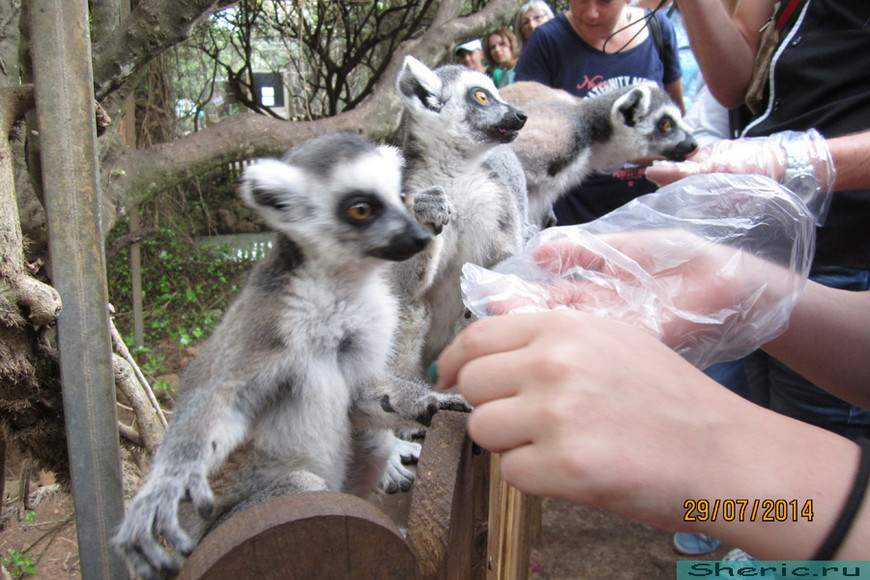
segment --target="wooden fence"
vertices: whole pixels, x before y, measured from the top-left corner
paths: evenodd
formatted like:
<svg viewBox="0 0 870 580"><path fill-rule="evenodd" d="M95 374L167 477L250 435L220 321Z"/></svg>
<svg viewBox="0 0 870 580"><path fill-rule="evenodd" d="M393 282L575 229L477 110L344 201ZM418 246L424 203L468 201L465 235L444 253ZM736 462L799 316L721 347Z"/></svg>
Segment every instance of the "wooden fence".
<svg viewBox="0 0 870 580"><path fill-rule="evenodd" d="M445 411L437 413L425 439L412 494L406 534L401 531L396 522L373 504L349 495L333 492L313 492L275 498L237 514L206 536L185 564L179 578L184 580L224 578L269 580L314 579L526 579L528 572L529 551L541 518L537 498L524 495L498 478L498 458L474 446L466 435L467 414Z"/></svg>

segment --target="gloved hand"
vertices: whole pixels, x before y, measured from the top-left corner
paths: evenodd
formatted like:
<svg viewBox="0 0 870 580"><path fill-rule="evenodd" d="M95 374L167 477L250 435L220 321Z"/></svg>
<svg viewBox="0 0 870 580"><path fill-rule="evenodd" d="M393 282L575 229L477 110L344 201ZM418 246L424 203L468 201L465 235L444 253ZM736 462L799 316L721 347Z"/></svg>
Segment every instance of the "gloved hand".
<svg viewBox="0 0 870 580"><path fill-rule="evenodd" d="M798 195L816 217L817 224L822 226L827 213L835 180L836 173L830 153L824 139L814 128L806 132L786 131L765 137L721 140L701 148L685 162L657 161L646 170L646 178L661 186L672 183L687 176L705 173L727 173L764 175L784 185ZM801 167L809 170L801 173ZM800 174L809 172L810 176Z"/></svg>
<svg viewBox="0 0 870 580"><path fill-rule="evenodd" d="M807 279L815 234L814 217L804 204L784 188L765 176L722 174L694 175L638 199L588 224L543 229L522 251L489 270L467 263L460 281L465 305L479 318L515 312L538 312L567 309L583 311L643 328L702 369L718 361L739 359L785 330L791 311Z"/></svg>

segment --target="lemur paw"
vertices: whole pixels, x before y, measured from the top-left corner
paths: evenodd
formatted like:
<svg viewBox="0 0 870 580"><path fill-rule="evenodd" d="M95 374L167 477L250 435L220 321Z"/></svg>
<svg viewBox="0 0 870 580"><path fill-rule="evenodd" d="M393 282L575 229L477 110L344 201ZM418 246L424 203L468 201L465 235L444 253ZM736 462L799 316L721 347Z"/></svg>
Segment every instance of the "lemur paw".
<svg viewBox="0 0 870 580"><path fill-rule="evenodd" d="M396 493L400 491L408 491L414 482L414 473L404 466L402 459L396 451L387 462L387 467L384 471L384 475L381 478L381 488L388 493Z"/></svg>
<svg viewBox="0 0 870 580"><path fill-rule="evenodd" d="M181 566L179 560L168 553L161 544L161 537L180 554L187 556L192 552L196 544L180 526L178 519L178 506L181 501L190 500L203 518L210 519L214 508L214 498L204 473L192 473L158 476L149 480L134 500L112 543L126 559L131 571L143 578L160 578L163 572L177 573Z"/></svg>
<svg viewBox="0 0 870 580"><path fill-rule="evenodd" d="M473 409L461 395L455 394L429 393L421 402L424 406L420 414L415 418L418 422L426 426L430 426L432 419L437 411L443 410L447 410L463 412L469 412Z"/></svg>
<svg viewBox="0 0 870 580"><path fill-rule="evenodd" d="M414 195L412 203L412 212L416 220L428 230L433 236L437 236L449 222L450 216L452 212L452 207L446 194L441 187L433 187L422 191Z"/></svg>
<svg viewBox="0 0 870 580"><path fill-rule="evenodd" d="M406 465L411 464L415 464L418 462L422 449L422 445L412 441L405 440L400 437L396 437L395 446L395 451L394 455L400 459L400 463Z"/></svg>

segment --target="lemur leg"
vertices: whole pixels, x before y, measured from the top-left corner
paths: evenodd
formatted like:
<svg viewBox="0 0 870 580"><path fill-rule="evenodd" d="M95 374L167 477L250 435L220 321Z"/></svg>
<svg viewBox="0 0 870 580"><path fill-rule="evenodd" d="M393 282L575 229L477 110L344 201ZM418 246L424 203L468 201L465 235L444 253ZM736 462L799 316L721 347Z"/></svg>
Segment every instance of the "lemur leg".
<svg viewBox="0 0 870 580"><path fill-rule="evenodd" d="M158 578L162 570L175 571L180 570L180 562L166 551L159 541L160 537L181 554L186 555L192 552L197 542L181 526L179 520L179 504L185 500L190 501L201 519L210 520L215 512L215 499L208 481L208 475L222 465L227 457L243 440L249 428L249 419L235 407L233 395L242 385L221 385L220 390L213 383L193 393L186 403L178 408L168 431L155 457L148 480L137 495L113 540L114 545L124 553L136 573L143 578Z"/></svg>
<svg viewBox="0 0 870 580"><path fill-rule="evenodd" d="M328 487L324 479L311 472L303 470L296 470L275 478L268 482L263 481L261 485L251 486L250 481L245 482L244 488L248 493L244 497L240 497L238 502L234 504L224 513L213 522L209 529L213 529L234 515L244 510L269 499L296 493L315 491L326 491ZM255 492L250 493L253 488Z"/></svg>
<svg viewBox="0 0 870 580"><path fill-rule="evenodd" d="M422 357L426 338L430 325L430 311L427 303L420 299L415 301L401 300L399 310L399 319L397 331L396 351L391 364L392 372L399 376L420 379L424 377L425 371L422 367Z"/></svg>
<svg viewBox="0 0 870 580"><path fill-rule="evenodd" d="M410 464L416 464L419 459L422 447L419 443L404 439L390 432L394 440L394 449L387 462L381 481L381 488L388 493L395 493L401 491L408 491L413 483L415 474L404 466Z"/></svg>
<svg viewBox="0 0 870 580"><path fill-rule="evenodd" d="M390 470L390 461L395 451L395 438L389 429L364 429L354 428L352 444L353 450L344 488L345 492L367 499L382 489L387 492L392 493L399 490L389 488L395 484L392 479L387 480L387 474Z"/></svg>

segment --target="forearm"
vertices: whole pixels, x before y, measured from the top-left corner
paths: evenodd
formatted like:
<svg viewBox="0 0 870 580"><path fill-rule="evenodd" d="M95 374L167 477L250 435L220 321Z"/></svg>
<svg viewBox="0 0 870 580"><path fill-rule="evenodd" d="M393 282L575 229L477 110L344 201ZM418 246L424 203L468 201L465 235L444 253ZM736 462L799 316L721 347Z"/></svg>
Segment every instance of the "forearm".
<svg viewBox="0 0 870 580"><path fill-rule="evenodd" d="M686 112L685 107L682 81L681 79L665 85L665 89L672 100L679 108L683 116Z"/></svg>
<svg viewBox="0 0 870 580"><path fill-rule="evenodd" d="M826 142L831 154L837 174L833 191L844 191L858 189L870 189L870 168L867 163L866 151L870 144L870 130L860 133L846 136L827 139Z"/></svg>
<svg viewBox="0 0 870 580"><path fill-rule="evenodd" d="M722 0L677 0L689 36L692 49L702 71L705 80L715 98L727 108L734 108L743 103L752 74L758 42L757 37L759 25L752 34L759 7L744 7L743 4L769 4L766 0L762 2L741 3L734 18L729 14ZM753 22L744 24L738 19L742 11L751 13Z"/></svg>
<svg viewBox="0 0 870 580"><path fill-rule="evenodd" d="M760 409L756 413L747 405L738 415L723 414L730 422L709 452L707 464L699 464L693 472L704 474L695 481L691 499L707 499L712 507L716 500L743 499L749 501L744 512L727 522L720 506L717 518L694 524L683 524L685 530L705 533L742 548L761 560L810 560L831 530L842 511L856 475L860 449L852 442L822 429ZM865 508L856 515L855 523L835 556L841 559L866 559L870 524L870 509ZM764 500L784 500L788 506L785 512L764 514Z"/></svg>
<svg viewBox="0 0 870 580"><path fill-rule="evenodd" d="M778 338L764 345L764 350L792 368L810 381L837 396L863 407L870 408L870 363L867 356L870 345L870 292L856 292L829 288L809 281L791 315L788 330Z"/></svg>

